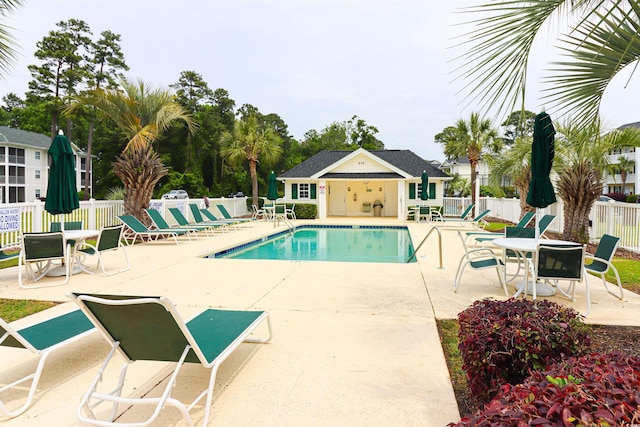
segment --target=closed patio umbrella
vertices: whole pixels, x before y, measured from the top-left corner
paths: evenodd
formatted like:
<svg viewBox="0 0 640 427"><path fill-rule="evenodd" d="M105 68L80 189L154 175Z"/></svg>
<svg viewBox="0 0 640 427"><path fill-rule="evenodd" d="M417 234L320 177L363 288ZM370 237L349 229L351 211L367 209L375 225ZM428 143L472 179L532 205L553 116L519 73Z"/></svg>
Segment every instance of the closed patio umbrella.
<svg viewBox="0 0 640 427"><path fill-rule="evenodd" d="M272 200L274 201L278 199L277 185L276 176L274 172L272 170L269 177L268 186L267 199Z"/></svg>
<svg viewBox="0 0 640 427"><path fill-rule="evenodd" d="M49 171L48 184L45 205L45 210L52 214L67 214L80 207L76 184L76 175L74 154L68 139L64 134L60 133L53 140L48 151L51 158L51 163Z"/></svg>
<svg viewBox="0 0 640 427"><path fill-rule="evenodd" d="M550 117L546 112L542 112L536 116L534 121L533 140L531 156L531 179L526 201L531 206L536 208L536 239L539 238L539 209L544 208L556 202L556 198L554 189L550 179L550 174L554 158L554 143L555 131Z"/></svg>
<svg viewBox="0 0 640 427"><path fill-rule="evenodd" d="M429 199L428 189L429 185L429 178L427 173L424 169L421 176L421 181L420 186L421 190L420 199L424 201Z"/></svg>

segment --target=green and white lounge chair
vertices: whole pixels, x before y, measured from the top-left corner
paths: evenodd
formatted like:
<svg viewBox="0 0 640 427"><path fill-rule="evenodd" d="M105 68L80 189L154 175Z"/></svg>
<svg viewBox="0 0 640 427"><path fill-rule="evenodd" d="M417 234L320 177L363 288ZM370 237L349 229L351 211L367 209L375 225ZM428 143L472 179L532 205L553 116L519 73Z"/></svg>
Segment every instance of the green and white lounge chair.
<svg viewBox="0 0 640 427"><path fill-rule="evenodd" d="M81 402L78 414L79 421L101 426L118 424L114 420L120 415L118 411L141 405L152 405L154 409L147 419L129 425L143 426L152 424L166 404L176 407L189 425L193 425L189 411L204 399L204 426L209 422L216 374L220 364L244 342L265 343L271 339L271 326L268 311L239 311L215 309L207 309L185 322L169 299L162 297L95 295L74 293L69 295L103 334L112 347L105 361ZM175 363L175 368L157 397L146 396L148 390L137 390L136 397L123 396L122 391L125 384L127 368L134 365L136 361L159 361ZM184 363L196 363L210 370L208 385L193 402L186 404L171 396L177 384L179 372ZM124 359L117 386L105 392L98 391L108 366L116 352ZM262 339L251 338L254 332L266 320L268 336ZM95 408L103 408L102 414ZM100 406L104 402L107 407Z"/></svg>
<svg viewBox="0 0 640 427"><path fill-rule="evenodd" d="M468 224L472 225L474 229L482 229L488 224L484 218L491 212L487 209L479 214L479 215L471 219L449 218L442 218L443 225L449 223L457 223L461 226L464 226Z"/></svg>
<svg viewBox="0 0 640 427"><path fill-rule="evenodd" d="M221 204L217 204L216 206L220 212L226 220L232 220L243 223L246 223L254 221L252 218L235 218L230 215L225 206Z"/></svg>
<svg viewBox="0 0 640 427"><path fill-rule="evenodd" d="M484 242L489 241L496 238L501 238L505 237L505 231L499 232L475 231L470 231L465 233L465 240L473 239L477 242ZM526 227L529 223L535 216L535 212L526 212L522 217L518 223L513 227L518 228L522 228Z"/></svg>
<svg viewBox="0 0 640 427"><path fill-rule="evenodd" d="M171 214L180 226L189 226L193 225L205 227L213 231L217 230L221 230L224 232L228 229L229 223L225 221L206 221L202 220L202 216L197 217L202 221L199 221L196 217L196 224L189 223L187 219L178 208L168 208Z"/></svg>
<svg viewBox="0 0 640 427"><path fill-rule="evenodd" d="M81 311L77 309L17 330L0 318L0 346L26 350L40 357L39 358L35 371L0 388L0 411L7 417L15 417L25 412L32 403L47 358L54 351L81 339L95 331L94 326ZM15 395L17 391L24 391L25 387L21 384L31 381L31 385L28 389L26 400L21 406L9 409L3 397L10 393Z"/></svg>
<svg viewBox="0 0 640 427"><path fill-rule="evenodd" d="M470 216L475 204L470 204L470 205L466 207L464 211L458 216L441 216L437 219L440 221L458 221L465 220Z"/></svg>
<svg viewBox="0 0 640 427"><path fill-rule="evenodd" d="M243 222L245 221L239 221L235 219L228 220L226 219L220 219L216 217L211 212L206 209L199 209L200 212L204 218L209 221L214 222L218 221L219 222L223 222L227 224L229 226L238 226L245 223Z"/></svg>
<svg viewBox="0 0 640 427"><path fill-rule="evenodd" d="M157 240L159 238L173 237L175 243L178 244L177 236L185 235L190 240L189 231L181 230L150 230L133 215L128 214L117 216L126 226L129 232L129 236L125 235L125 239L128 245L134 243L139 236L143 242L145 238L149 241ZM128 237L132 240L129 244Z"/></svg>
<svg viewBox="0 0 640 427"><path fill-rule="evenodd" d="M21 249L21 243L17 242L13 243L9 243L4 245L0 248L0 262L19 258Z"/></svg>
<svg viewBox="0 0 640 427"><path fill-rule="evenodd" d="M224 224L228 227L238 224L238 221L232 220L223 219L219 219L214 216L210 213L207 215L207 219L204 218L202 210L199 208L197 204L192 203L188 204L195 222L197 223L220 224Z"/></svg>
<svg viewBox="0 0 640 427"><path fill-rule="evenodd" d="M169 230L167 231L183 230L198 239L197 231L204 231L208 236L208 231L207 227L201 226L185 226L173 227L169 225L159 211L155 209L148 208L144 210L150 218L154 225L156 230Z"/></svg>

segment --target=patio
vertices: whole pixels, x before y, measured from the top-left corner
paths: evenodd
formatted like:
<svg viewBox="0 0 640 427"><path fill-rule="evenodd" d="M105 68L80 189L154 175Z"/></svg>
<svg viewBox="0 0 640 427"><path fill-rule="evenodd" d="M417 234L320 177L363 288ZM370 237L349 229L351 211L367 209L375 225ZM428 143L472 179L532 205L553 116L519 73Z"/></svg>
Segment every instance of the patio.
<svg viewBox="0 0 640 427"><path fill-rule="evenodd" d="M131 270L114 276L75 274L66 286L29 290L18 289L16 268L0 270L0 297L68 302L65 294L72 291L138 295L163 295L171 298L184 318L204 307L269 310L274 334L270 345L243 344L222 366L218 375L210 424L233 426L347 425L352 426L441 426L459 419L458 412L434 320L455 317L474 301L486 297L504 298L493 271L466 271L457 294L452 291L453 276L462 252L454 226L442 228L443 269L439 269L437 233L433 233L418 253L416 264L329 263L203 259L201 255L273 232L273 223L258 222L255 226L177 246L171 241L130 246ZM109 349L105 341L97 334L50 357L32 408L20 417L2 422L7 426L80 425L75 416L77 405ZM585 321L589 323L640 326L640 296L626 292L624 302L609 295L595 277L592 284L592 312ZM124 393L153 393L168 371L163 363L149 363L141 367L134 364L129 371L136 389ZM203 382L207 378L197 366L184 368L175 391L189 395L191 382ZM399 220L386 218L330 219L321 222L331 223L404 224ZM16 352L0 374L0 379L30 364L22 360L24 353ZM185 425L177 411L168 408L154 425ZM430 224L407 222L416 246L431 229ZM579 288L575 304L553 296L552 300L584 310L584 292ZM48 317L53 310L64 310L69 303L35 315L31 319ZM195 423L202 423L202 413L195 411ZM22 319L14 324L28 324L34 320ZM127 412L120 421L129 420ZM11 351L3 348L3 357Z"/></svg>

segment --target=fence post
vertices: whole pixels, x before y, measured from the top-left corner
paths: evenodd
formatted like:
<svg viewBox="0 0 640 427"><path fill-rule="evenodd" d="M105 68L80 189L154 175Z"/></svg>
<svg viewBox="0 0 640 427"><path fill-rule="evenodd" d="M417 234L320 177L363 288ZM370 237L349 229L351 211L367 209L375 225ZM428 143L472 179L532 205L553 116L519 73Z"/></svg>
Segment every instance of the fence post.
<svg viewBox="0 0 640 427"><path fill-rule="evenodd" d="M30 231L36 232L40 232L44 231L43 228L44 203L38 199L34 201L33 222L32 226L34 228Z"/></svg>
<svg viewBox="0 0 640 427"><path fill-rule="evenodd" d="M88 223L88 229L97 229L97 222L96 201L94 198L90 198L89 201Z"/></svg>

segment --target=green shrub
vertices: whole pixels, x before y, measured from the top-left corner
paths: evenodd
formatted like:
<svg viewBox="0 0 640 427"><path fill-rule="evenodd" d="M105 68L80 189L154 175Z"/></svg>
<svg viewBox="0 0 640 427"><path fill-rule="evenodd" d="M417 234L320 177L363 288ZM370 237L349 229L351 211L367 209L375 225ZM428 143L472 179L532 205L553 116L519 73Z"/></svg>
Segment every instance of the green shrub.
<svg viewBox="0 0 640 427"><path fill-rule="evenodd" d="M317 218L317 206L314 204L295 204L294 211L297 219L313 219ZM288 205L289 209L292 205Z"/></svg>
<svg viewBox="0 0 640 427"><path fill-rule="evenodd" d="M551 363L566 357L581 355L589 348L589 339L586 328L579 313L572 309L547 300L510 299L505 301L486 299L477 302L457 316L460 326L459 337L459 348L471 393L480 405L491 400L503 385L521 383L529 374L531 370L541 370Z"/></svg>

